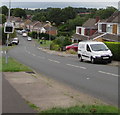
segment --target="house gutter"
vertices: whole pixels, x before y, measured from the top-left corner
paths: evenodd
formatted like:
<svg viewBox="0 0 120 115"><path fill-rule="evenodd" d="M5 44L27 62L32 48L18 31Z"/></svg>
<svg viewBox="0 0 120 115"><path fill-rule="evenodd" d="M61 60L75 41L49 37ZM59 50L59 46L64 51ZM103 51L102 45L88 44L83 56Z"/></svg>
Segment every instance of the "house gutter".
<svg viewBox="0 0 120 115"><path fill-rule="evenodd" d="M108 33L104 33L104 34L98 36L92 39L94 40L103 36L107 34Z"/></svg>

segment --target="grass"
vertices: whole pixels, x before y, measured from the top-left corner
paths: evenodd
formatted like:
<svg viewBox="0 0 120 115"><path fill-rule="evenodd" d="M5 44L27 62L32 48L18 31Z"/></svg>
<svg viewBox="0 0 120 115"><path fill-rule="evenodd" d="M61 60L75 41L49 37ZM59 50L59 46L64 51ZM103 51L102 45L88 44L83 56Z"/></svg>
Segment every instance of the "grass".
<svg viewBox="0 0 120 115"><path fill-rule="evenodd" d="M30 103L32 102L27 101L26 102L29 106L30 107L35 110L38 111L40 111L40 108L36 106L37 105Z"/></svg>
<svg viewBox="0 0 120 115"><path fill-rule="evenodd" d="M14 72L27 71L32 71L30 68L18 62L14 59L10 57L8 58L8 62L6 65L5 61L5 57L0 57L0 71L5 72Z"/></svg>
<svg viewBox="0 0 120 115"><path fill-rule="evenodd" d="M110 114L108 113L113 113L118 114L118 109L116 107L101 105L85 105L81 106L77 106L66 108L53 108L49 110L44 111L40 112L45 114L48 113L56 114L61 113L67 113L65 114L74 113L90 113L88 114L92 113L91 114L95 113L95 114L96 115L96 113L106 113Z"/></svg>
<svg viewBox="0 0 120 115"><path fill-rule="evenodd" d="M35 41L38 41L36 42L40 44L41 47L49 47L52 42L53 41L45 40L41 40L35 39ZM42 43L41 45L40 43L41 41Z"/></svg>

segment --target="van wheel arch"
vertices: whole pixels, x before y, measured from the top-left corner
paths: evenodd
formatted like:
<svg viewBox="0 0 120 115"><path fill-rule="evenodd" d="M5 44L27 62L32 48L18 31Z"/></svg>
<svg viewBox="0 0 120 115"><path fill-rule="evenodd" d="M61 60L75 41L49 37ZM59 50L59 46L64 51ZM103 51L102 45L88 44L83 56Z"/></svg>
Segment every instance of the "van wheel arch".
<svg viewBox="0 0 120 115"><path fill-rule="evenodd" d="M95 60L91 55L91 63L94 64L95 64Z"/></svg>

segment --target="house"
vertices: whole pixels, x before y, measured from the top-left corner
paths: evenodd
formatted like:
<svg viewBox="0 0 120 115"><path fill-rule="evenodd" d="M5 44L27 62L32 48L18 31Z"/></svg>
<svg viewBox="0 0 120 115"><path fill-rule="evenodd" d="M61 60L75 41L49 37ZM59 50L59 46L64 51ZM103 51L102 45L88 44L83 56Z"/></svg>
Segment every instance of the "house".
<svg viewBox="0 0 120 115"><path fill-rule="evenodd" d="M88 40L90 37L91 36L96 32L97 32L98 28L97 23L98 25L98 21L100 21L99 17L96 17L96 19L89 18L82 26L77 26L76 28L76 32L73 36L72 38L72 42L78 41L77 42L84 40Z"/></svg>
<svg viewBox="0 0 120 115"><path fill-rule="evenodd" d="M57 28L53 26L48 24L49 23L45 23L43 22L38 21L35 23L34 24L31 28L32 31L35 31L41 33L46 33L52 35L57 35Z"/></svg>
<svg viewBox="0 0 120 115"><path fill-rule="evenodd" d="M14 27L16 28L20 28L24 27L24 23L22 19L19 17L10 16L10 21L14 23Z"/></svg>
<svg viewBox="0 0 120 115"><path fill-rule="evenodd" d="M120 40L120 11L117 11L113 13L107 20L102 22L98 22L98 32L95 34L101 34L95 37L91 36L91 40L93 37L93 40L102 41L114 41L119 42Z"/></svg>

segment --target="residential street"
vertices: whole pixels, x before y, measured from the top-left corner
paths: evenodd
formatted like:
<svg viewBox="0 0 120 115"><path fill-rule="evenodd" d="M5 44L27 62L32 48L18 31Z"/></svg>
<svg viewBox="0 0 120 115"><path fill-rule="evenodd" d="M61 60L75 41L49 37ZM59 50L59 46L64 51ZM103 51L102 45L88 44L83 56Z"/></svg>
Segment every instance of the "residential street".
<svg viewBox="0 0 120 115"><path fill-rule="evenodd" d="M30 67L39 73L40 73L46 76L64 83L69 85L74 88L82 92L89 94L106 102L110 104L115 105L117 106L118 102L118 67L115 67L102 64L92 64L88 62L79 62L78 58L63 57L46 53L37 48L39 47L35 45L34 41L27 41L27 38L20 36L18 36L19 40L20 40L20 44L14 48L9 51L9 56L13 57L17 60Z"/></svg>

